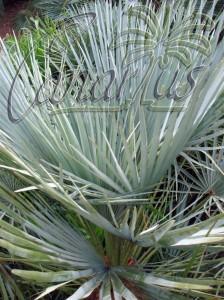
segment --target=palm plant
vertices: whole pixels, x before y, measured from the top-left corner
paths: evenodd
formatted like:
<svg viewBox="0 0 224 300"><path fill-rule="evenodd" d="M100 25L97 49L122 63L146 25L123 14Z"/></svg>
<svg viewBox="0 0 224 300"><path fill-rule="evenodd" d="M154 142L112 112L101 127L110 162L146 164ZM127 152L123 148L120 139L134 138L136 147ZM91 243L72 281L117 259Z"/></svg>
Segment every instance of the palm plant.
<svg viewBox="0 0 224 300"><path fill-rule="evenodd" d="M67 0L63 1L59 0L54 0L50 2L47 2L43 0L32 0L30 4L33 10L34 9L35 9L43 15L46 16L50 17L53 19L64 18L66 11L69 7L76 5L80 6L84 4L86 2L83 0L78 0L80 1L74 0Z"/></svg>
<svg viewBox="0 0 224 300"><path fill-rule="evenodd" d="M1 180L0 196L3 200L0 206L8 218L0 221L0 245L14 261L22 263L11 272L15 275L46 289L35 299L40 299L61 288L64 299L83 299L97 289L100 299L208 299L223 299L223 265L221 255L224 238L223 215L218 206L214 209L205 194L207 188L195 177L217 172L222 181L223 172L217 166L224 155L218 157L209 152L222 149L222 142L217 142L223 135L223 43L220 39L224 18L223 14L213 18L213 7L208 13L214 23L210 30L202 30L200 41L207 41L211 47L210 56L204 56L192 46L183 53L191 56L190 64L181 64L174 54L166 64L168 74L174 76L176 69L180 69L177 80L184 83L185 73L202 64L209 66L201 71L196 80L195 88L184 100L187 109L180 111L172 110L174 100L169 101L168 111L155 112L142 105L142 101L152 97L157 78L163 71L157 59L152 65L150 56L142 55L139 59L138 38L132 44L122 32L134 34L133 28L147 35L145 19L156 18L166 27L161 27L160 34L168 37L177 23L182 38L187 30L190 37L199 27L204 28L203 9L206 1L202 0L199 10L193 18L193 26L182 25L181 20L192 16L195 9L194 1L189 1L187 7L168 2L157 11L151 6L152 14L143 16L134 7L129 15L127 5L96 2L91 8L96 16L95 24L87 29L88 42L80 35L80 41L74 41L75 35L73 29L63 28L68 49L64 49L64 44L58 36L48 43L54 47L44 51L45 65L43 74L32 46L28 65L19 47L11 55L3 42L0 63L0 103L2 115L0 122L1 133L0 164L2 170L21 181L21 186L12 189ZM56 79L49 66L57 49L62 60L55 65L59 74ZM101 79L113 69L117 79L108 87L108 80ZM89 81L82 85L82 75L86 71ZM170 76L164 78L164 85L169 84ZM75 10L69 9L66 14L73 16ZM139 44L149 43L143 36ZM93 88L88 89L88 85L97 81ZM116 42L119 47L110 47ZM101 98L108 101L95 101ZM82 13L90 12L84 9Z"/></svg>

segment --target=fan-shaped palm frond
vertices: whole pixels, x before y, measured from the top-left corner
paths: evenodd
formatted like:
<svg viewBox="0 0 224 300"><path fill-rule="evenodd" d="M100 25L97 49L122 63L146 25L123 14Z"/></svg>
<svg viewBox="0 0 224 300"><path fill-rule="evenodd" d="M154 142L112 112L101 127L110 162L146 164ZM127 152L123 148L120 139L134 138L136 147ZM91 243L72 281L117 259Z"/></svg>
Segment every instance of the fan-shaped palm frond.
<svg viewBox="0 0 224 300"><path fill-rule="evenodd" d="M107 236L105 251L98 255L86 239L72 225L65 222L62 217L50 208L40 195L20 194L16 195L2 186L1 195L11 204L22 211L22 215L13 212L1 204L1 208L21 226L21 230L1 220L0 245L9 251L10 257L14 260L19 260L30 267L26 270L13 270L14 274L39 285L54 283L54 285L46 289L37 299L41 298L50 293L69 284L82 284L68 299L81 299L98 287L100 288L101 299L107 295L109 297L111 292L110 285L114 294L125 299L137 299L136 290L133 285L153 296L157 299L162 292L164 299L172 297L178 297L185 300L185 296L193 299L194 296L203 292L207 298L213 291L212 286L218 286L223 284L221 279L212 279L207 276L193 279L186 277L188 266L191 273L197 265L195 260L190 261L191 253L194 245L201 245L194 259L198 259L204 252L204 247L211 244L211 248L223 241L223 215L219 215L203 222L198 222L194 225L185 226L195 215L182 220L175 225L174 221L160 226L156 225L140 234L138 240L142 246L150 246L148 250L142 252L141 246L136 253L136 246L121 240L123 247L119 250L127 254L117 258L124 259L120 266L116 264L116 252L112 249L115 237L111 236L109 241ZM171 254L174 248L181 253L178 255L186 258L179 261L182 271L177 272ZM170 257L170 261L166 261L169 267L160 266L160 255L165 255L167 249L167 258ZM201 263L202 271L208 263L210 253L207 253ZM91 232L89 228L85 227L86 238ZM218 265L218 260L213 260L212 266ZM140 217L138 210L136 217ZM135 229L134 222L131 228ZM135 256L132 260L130 254ZM148 262L145 266L144 260ZM98 244L102 249L103 245ZM177 229L172 229L173 225Z"/></svg>
<svg viewBox="0 0 224 300"><path fill-rule="evenodd" d="M118 41L121 45L127 40L119 32L134 28L144 34L146 25L139 15L144 17L147 10L140 12L134 6L132 12L137 12L135 18L129 18L121 2L117 4L96 2L92 7L97 21L87 30L88 44L82 35L76 45L74 31L63 28L65 40L61 41L61 28L58 37L53 41L54 51L58 48L60 61L55 66L58 74L51 74L52 51L43 51L44 68L40 68L35 52L31 46L29 65L19 47L11 54L3 42L0 60L0 107L2 114L0 121L1 136L0 153L0 169L12 179L0 181L0 207L6 218L0 220L0 248L5 249L7 258L21 264L14 266L13 274L27 282L31 281L45 289L36 299L40 299L60 289L66 299L83 299L98 289L100 299L139 299L144 295L145 299L222 299L223 274L223 263L220 258L222 254L224 238L223 214L218 210L212 211L210 218L207 213L213 204L201 197L203 184L215 169L218 180L217 190L221 188L222 170L211 157L220 146L210 142L223 136L223 118L219 108L223 106L223 41L219 41L224 19L224 14L216 18L210 10L215 26L210 33L202 29L202 40L207 39L211 46L211 56L202 58L190 42L184 45L192 56L191 70L202 63L210 66L202 69L196 80L195 89L185 98L186 110L172 111L173 100L169 104L169 110L160 112L150 111L142 103L152 94L161 70L157 60L152 66L149 59L133 60L125 65L129 51L135 51L135 44L131 43L127 47L110 47L112 41ZM190 0L188 5L179 7L172 13L166 2L158 11L153 11L147 20L152 28L169 39L173 29L180 31L180 38L189 30L199 30L198 25L203 25L203 18L199 17L192 25L179 22L195 12L194 2ZM167 76L161 76L164 85L170 84L170 77L176 76L178 81L185 76L185 63L175 76L179 64L173 56L169 64ZM14 186L15 178L22 182L22 186ZM155 26L157 20L162 20L162 27ZM106 75L115 80L109 85ZM170 40L170 49L177 43ZM84 14L90 10L83 9ZM155 31L156 37L161 35Z"/></svg>
<svg viewBox="0 0 224 300"><path fill-rule="evenodd" d="M139 6L131 7L128 11L129 17L135 17L136 21L141 20L144 22L145 26L144 30L136 28L129 28L121 33L121 37L126 36L128 37L120 43L115 41L111 42L113 47L119 47L132 45L136 48L129 53L130 57L134 53L140 52L140 54L154 56L158 57L160 66L162 68L166 67L172 57L176 58L187 67L192 64L193 54L193 50L194 50L208 57L211 53L211 47L208 36L200 34L203 32L210 32L215 28L215 23L209 15L202 14L202 10L188 16L183 15L182 7L180 7L180 12L173 1L172 4L167 5L165 0L164 5L165 7L163 11L161 8L161 14L157 14L153 8L152 3L149 7L143 6ZM174 23L174 15L178 16ZM137 38L132 38L133 34ZM120 37L116 38L119 42ZM134 58L138 60L138 56Z"/></svg>
<svg viewBox="0 0 224 300"><path fill-rule="evenodd" d="M157 114L141 106L142 96L137 93L145 78L140 76L131 77L129 80L123 81L122 96L118 103L116 98L104 104L89 100L93 107L93 113L76 101L78 81L68 88L68 84L71 80L64 71L64 65L63 61L59 70L62 76L56 81L47 67L50 61L49 52L45 53L46 68L45 81L36 62L35 53L32 54L35 73L25 64L20 66L24 58L19 50L16 60L10 56L3 44L4 55L2 51L1 66L2 98L1 105L3 114L0 125L14 142L14 149L18 151L35 165L36 170L43 174L39 166L39 159L53 173L57 173L57 169L60 163L65 176L71 176L79 186L88 185L89 189L107 197L122 195L148 190L164 175L177 155L196 133L205 116L212 105L222 100L218 97L223 85L223 78L221 54L223 50L222 45L215 43L220 32L214 32L212 41L213 53L209 59L211 63L209 70L203 70L200 74L197 84L192 94L187 97L185 101L189 108L182 113L176 112L162 112ZM68 44L78 64L77 70L73 73L75 79L79 69L83 71L85 66L90 78L95 79L95 69L99 76L111 68L115 68L117 85L122 84L123 74L121 62L126 55L121 48L113 51L108 48L107 41L111 39L116 28L124 22L128 27L128 18L122 13L122 7L114 8L109 4L104 9L99 2L94 9L98 20L94 28L90 26L88 34L91 41L90 48L86 48L84 40L80 46L83 57L78 57L68 35L67 36ZM139 74L143 74L149 66L136 62L129 72L135 71L139 67ZM136 104L124 110L116 110L117 104L122 106L128 98ZM106 9L105 14L109 14L112 21L117 14L116 27L115 20L110 23L105 22L101 12ZM37 100L46 104L46 97L54 104L34 106L36 95L41 98ZM14 108L8 110L7 116L7 95ZM17 73L18 69L21 77L17 76L13 86L9 84ZM97 43L99 32L104 32L101 42ZM112 96L117 90L114 83L111 87ZM22 122L15 122L25 112ZM65 55L64 60L71 64L70 58ZM57 110L54 106L56 102L60 103ZM154 88L155 79L150 82ZM152 92L148 87L147 94ZM96 92L100 95L101 88ZM171 72L176 65L172 65ZM106 83L99 83L105 87ZM169 151L171 144L173 151ZM55 84L58 85L55 91Z"/></svg>

